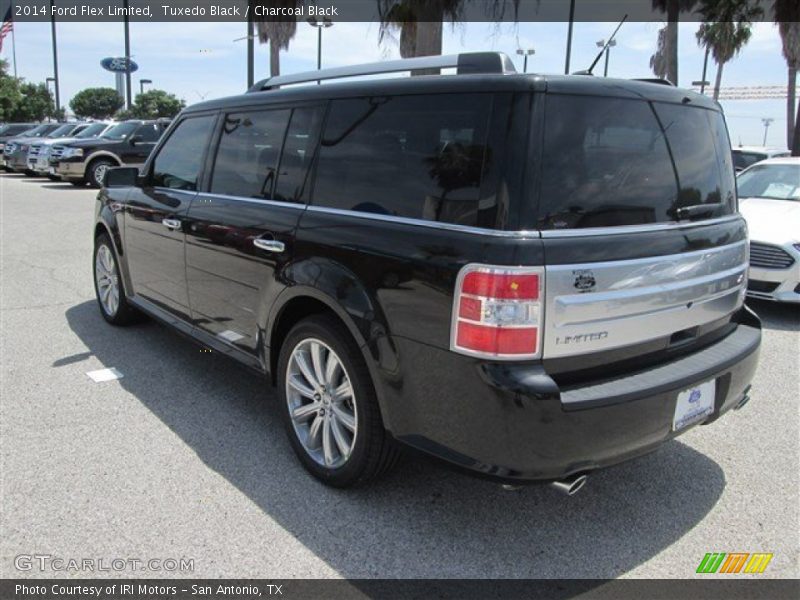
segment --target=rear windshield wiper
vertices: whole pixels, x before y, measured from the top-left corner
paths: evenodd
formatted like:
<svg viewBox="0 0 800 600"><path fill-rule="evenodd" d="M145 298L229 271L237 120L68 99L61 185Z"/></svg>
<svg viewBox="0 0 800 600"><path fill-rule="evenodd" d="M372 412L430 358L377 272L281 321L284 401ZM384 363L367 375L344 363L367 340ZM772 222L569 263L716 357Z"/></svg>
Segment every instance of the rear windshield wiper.
<svg viewBox="0 0 800 600"><path fill-rule="evenodd" d="M695 218L712 216L723 204L721 203L710 203L708 204L703 204L684 206L672 209L671 212L676 220L690 220Z"/></svg>

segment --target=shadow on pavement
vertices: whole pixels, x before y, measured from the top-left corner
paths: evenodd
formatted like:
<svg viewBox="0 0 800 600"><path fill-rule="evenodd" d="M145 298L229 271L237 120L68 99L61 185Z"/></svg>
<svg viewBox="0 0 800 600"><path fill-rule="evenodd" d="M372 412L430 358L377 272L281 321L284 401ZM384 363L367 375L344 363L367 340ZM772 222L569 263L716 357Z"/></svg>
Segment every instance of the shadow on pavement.
<svg viewBox="0 0 800 600"><path fill-rule="evenodd" d="M715 504L725 488L725 475L714 461L677 441L644 458L595 474L581 493L569 499L544 486L530 486L516 492L502 491L499 485L452 472L432 461L410 457L388 476L368 488L350 491L330 490L307 476L291 452L269 383L219 354L199 352L199 347L160 325L151 322L127 328L113 328L103 321L93 300L69 308L65 314L72 331L106 367L117 367L125 374L119 383L183 440L209 468L220 474L327 564L346 577L585 578L613 578L627 572L667 548L701 521ZM54 367L75 363L86 358L82 354L60 358Z"/></svg>
<svg viewBox="0 0 800 600"><path fill-rule="evenodd" d="M762 326L766 329L800 332L800 304L780 303L763 300L747 299L747 305L762 319Z"/></svg>

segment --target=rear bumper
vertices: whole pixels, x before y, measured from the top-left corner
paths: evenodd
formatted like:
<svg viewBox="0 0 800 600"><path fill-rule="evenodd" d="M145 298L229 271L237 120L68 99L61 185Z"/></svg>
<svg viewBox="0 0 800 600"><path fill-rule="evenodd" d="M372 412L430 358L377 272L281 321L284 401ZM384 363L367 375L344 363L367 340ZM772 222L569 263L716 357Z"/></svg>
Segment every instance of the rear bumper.
<svg viewBox="0 0 800 600"><path fill-rule="evenodd" d="M717 382L714 411L703 423L710 423L742 401L756 369L761 337L760 324L753 314L729 336L697 352L663 365L614 379L561 389L540 364L486 363L406 340L395 340L405 376L382 382L382 410L393 435L404 443L476 473L505 480L549 480L608 466L647 453L687 430L671 431L678 392L713 379Z"/></svg>

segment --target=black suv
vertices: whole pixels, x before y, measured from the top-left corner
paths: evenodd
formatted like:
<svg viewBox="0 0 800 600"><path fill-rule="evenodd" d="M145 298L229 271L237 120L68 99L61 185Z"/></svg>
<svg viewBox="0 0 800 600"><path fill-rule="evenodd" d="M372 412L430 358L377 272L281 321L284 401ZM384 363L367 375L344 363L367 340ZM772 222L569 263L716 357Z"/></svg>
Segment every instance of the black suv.
<svg viewBox="0 0 800 600"><path fill-rule="evenodd" d="M87 182L94 187L101 187L106 170L110 167L125 165L140 165L144 163L171 121L165 119L157 120L130 120L119 123L97 138L81 140L61 145L56 145L51 149L50 163L55 175L78 186L84 186Z"/></svg>
<svg viewBox="0 0 800 600"><path fill-rule="evenodd" d="M98 198L94 238L94 271L99 308L108 323L122 325L143 311L267 376L276 387L290 442L306 469L326 483L343 487L365 481L390 467L403 444L473 472L508 482L546 480L573 494L592 470L644 454L699 423L707 424L746 402L760 347L760 320L746 308L747 229L738 212L728 133L719 105L704 96L663 84L577 76L516 75L505 55L482 53L418 59L272 78L240 96L201 103L182 111L143 169L112 169ZM459 73L298 87L289 84L350 75L456 66Z"/></svg>

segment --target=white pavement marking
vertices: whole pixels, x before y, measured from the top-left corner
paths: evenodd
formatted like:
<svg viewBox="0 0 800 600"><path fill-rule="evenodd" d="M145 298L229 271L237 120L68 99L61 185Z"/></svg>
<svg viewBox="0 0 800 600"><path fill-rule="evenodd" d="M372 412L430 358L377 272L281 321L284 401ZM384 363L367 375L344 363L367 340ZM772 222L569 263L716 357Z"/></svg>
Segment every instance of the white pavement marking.
<svg viewBox="0 0 800 600"><path fill-rule="evenodd" d="M115 368L111 368L101 369L87 372L86 374L96 383L110 381L122 378L123 374Z"/></svg>

